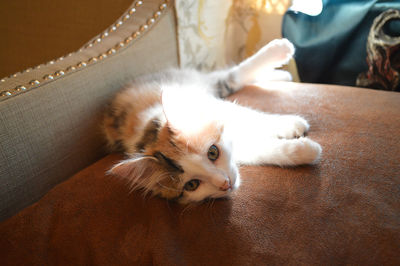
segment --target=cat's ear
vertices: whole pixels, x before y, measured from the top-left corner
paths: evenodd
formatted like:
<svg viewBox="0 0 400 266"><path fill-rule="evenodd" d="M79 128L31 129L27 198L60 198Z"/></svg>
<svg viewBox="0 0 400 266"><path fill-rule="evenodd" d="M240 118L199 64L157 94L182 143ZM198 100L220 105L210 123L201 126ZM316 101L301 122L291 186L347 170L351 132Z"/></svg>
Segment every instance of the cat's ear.
<svg viewBox="0 0 400 266"><path fill-rule="evenodd" d="M189 89L191 88L180 88L168 87L163 90L162 95L162 105L166 120L167 120L169 128L175 133L183 133L188 135L198 133L203 128L209 125L211 121L216 120L217 108L218 108L214 98L204 92L202 92L197 88Z"/></svg>
<svg viewBox="0 0 400 266"><path fill-rule="evenodd" d="M150 156L145 156L141 157L125 160L113 166L108 172L110 174L127 179L131 184L133 189L143 188L148 191L153 190L159 180L158 176L162 172L162 168L157 158Z"/></svg>

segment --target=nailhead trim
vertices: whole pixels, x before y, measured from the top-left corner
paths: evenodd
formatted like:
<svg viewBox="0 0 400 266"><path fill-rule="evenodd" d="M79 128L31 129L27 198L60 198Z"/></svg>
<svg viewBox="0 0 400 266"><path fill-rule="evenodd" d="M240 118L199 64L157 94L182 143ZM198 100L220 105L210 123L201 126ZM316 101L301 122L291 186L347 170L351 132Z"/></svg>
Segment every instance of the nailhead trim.
<svg viewBox="0 0 400 266"><path fill-rule="evenodd" d="M42 79L47 80L53 80L54 78L52 75L48 74L42 77L44 78Z"/></svg>
<svg viewBox="0 0 400 266"><path fill-rule="evenodd" d="M40 84L40 81L38 80L32 80L28 83L31 85L36 85Z"/></svg>
<svg viewBox="0 0 400 266"><path fill-rule="evenodd" d="M64 75L64 74L83 68L100 60L102 60L115 53L127 45L132 41L140 37L141 33L146 32L153 23L158 19L167 7L170 0L164 0L164 3L159 6L158 10L154 12L152 17L148 19L146 23L140 26L138 30L134 32L128 37L124 39L124 41L118 43L104 53L100 54L96 57L89 58L87 62L83 61L76 64L76 66L71 65L62 70L58 70L54 73L45 75L42 77L43 81L49 81ZM116 31L125 21L129 20L136 11L136 8L142 6L143 2L141 1L136 1L135 7L131 8L123 18L100 35L101 36L79 50L80 51L91 47L97 43L100 43L104 38L108 37L109 33ZM0 92L0 98L8 97L23 91L34 88L42 82L36 79L28 82L29 87L21 85L9 90ZM69 53L69 54L46 63L52 65L58 61L62 61L65 57L70 57L75 53ZM21 73L28 72L32 70L39 69L41 65L19 72ZM15 73L7 78L15 77L20 73ZM1 84L6 81L6 77L0 80Z"/></svg>

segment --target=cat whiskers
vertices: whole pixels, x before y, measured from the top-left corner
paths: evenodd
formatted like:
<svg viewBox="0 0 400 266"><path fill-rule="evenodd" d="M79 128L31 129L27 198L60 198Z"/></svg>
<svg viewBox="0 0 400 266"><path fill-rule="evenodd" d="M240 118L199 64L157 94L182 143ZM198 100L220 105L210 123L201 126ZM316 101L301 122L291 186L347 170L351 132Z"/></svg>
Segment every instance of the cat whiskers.
<svg viewBox="0 0 400 266"><path fill-rule="evenodd" d="M203 202L192 202L188 203L182 211L180 215L181 216L183 216L184 212L185 212L194 208L197 206L198 206Z"/></svg>
<svg viewBox="0 0 400 266"><path fill-rule="evenodd" d="M163 188L169 190L177 192L181 192L182 191L174 188L168 187L164 185L159 182L157 182L158 185Z"/></svg>
<svg viewBox="0 0 400 266"><path fill-rule="evenodd" d="M165 174L160 174L157 179L159 180L163 180L167 178L169 178L174 181L178 181L178 179L174 177L174 176L167 173L163 173ZM170 187L167 186L161 183L159 182L161 181L157 181L156 184L163 188L168 190L177 192L181 193L182 191L178 189Z"/></svg>
<svg viewBox="0 0 400 266"><path fill-rule="evenodd" d="M216 199L214 198L212 198L207 205L207 209L210 211L210 215L212 222L213 220L214 225L216 224L214 214L213 216L214 204Z"/></svg>

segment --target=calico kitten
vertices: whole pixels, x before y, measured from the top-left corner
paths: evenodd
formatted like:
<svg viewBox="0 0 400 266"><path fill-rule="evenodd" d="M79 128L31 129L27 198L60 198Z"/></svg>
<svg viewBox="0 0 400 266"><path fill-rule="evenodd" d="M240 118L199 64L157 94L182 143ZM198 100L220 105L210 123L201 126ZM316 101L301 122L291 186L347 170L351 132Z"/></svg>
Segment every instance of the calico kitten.
<svg viewBox="0 0 400 266"><path fill-rule="evenodd" d="M294 46L286 38L272 41L255 54L238 65L226 70L204 73L189 69L171 70L138 78L126 88L117 94L105 115L104 122L104 131L110 146L125 152L130 157L114 166L110 171L114 175L127 178L135 189L141 189L168 199L174 199L181 203L197 202L209 198L224 197L239 186L240 180L238 169L238 164L271 164L286 166L315 163L322 152L319 144L302 135L310 128L308 124L303 118L293 115L268 114L221 99L237 91L245 85L251 83L259 76L288 62L294 53Z"/></svg>

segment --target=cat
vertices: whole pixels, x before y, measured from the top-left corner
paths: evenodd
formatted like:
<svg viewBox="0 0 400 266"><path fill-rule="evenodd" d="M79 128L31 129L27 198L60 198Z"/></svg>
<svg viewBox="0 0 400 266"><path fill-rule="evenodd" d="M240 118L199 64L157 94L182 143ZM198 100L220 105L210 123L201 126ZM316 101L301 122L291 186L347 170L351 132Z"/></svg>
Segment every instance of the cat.
<svg viewBox="0 0 400 266"><path fill-rule="evenodd" d="M296 115L281 115L264 113L223 99L239 90L247 84L251 84L257 77L288 62L294 54L294 46L286 39L275 39L252 56L235 66L228 69L205 73L191 69L173 69L137 78L124 89L116 95L105 113L103 127L107 141L110 146L125 152L129 157L111 168L109 173L128 179L133 189L141 189L152 194L184 204L203 201L205 199L225 197L240 186L239 165L272 164L282 166L290 166L315 163L319 159L322 150L319 144L303 135L310 128L306 120Z"/></svg>

